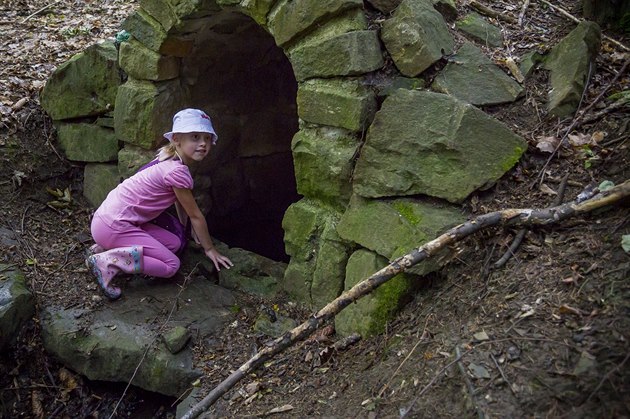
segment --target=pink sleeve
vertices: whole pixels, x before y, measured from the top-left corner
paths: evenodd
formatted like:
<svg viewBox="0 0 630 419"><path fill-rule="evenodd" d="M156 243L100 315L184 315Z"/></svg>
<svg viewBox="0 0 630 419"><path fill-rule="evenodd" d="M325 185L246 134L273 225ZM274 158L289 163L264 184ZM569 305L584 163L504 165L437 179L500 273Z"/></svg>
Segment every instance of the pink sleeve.
<svg viewBox="0 0 630 419"><path fill-rule="evenodd" d="M165 175L164 179L166 184L176 188L189 189L193 189L193 181L189 169L183 165L179 165L171 171Z"/></svg>

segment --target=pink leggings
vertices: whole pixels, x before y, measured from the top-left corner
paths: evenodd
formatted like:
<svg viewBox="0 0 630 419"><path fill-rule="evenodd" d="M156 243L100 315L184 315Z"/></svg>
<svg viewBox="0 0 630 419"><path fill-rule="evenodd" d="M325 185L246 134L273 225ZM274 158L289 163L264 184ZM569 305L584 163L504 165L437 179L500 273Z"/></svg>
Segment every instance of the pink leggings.
<svg viewBox="0 0 630 419"><path fill-rule="evenodd" d="M176 274L180 266L180 261L174 252L180 247L180 242L177 236L154 224L150 223L138 226L128 223L122 226L117 224L116 228L108 226L100 217L94 216L91 225L91 233L96 243L106 249L110 249L135 245L143 246L143 273L154 277L169 278Z"/></svg>

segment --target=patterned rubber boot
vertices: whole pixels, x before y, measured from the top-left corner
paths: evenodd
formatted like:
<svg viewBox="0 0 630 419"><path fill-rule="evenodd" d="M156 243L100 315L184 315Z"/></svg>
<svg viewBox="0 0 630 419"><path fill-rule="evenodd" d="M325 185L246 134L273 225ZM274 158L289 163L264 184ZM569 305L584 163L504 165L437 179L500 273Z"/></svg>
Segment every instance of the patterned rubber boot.
<svg viewBox="0 0 630 419"><path fill-rule="evenodd" d="M93 255L87 258L87 264L94 274L98 284L101 288L104 294L111 300L115 300L121 297L121 289L110 284L112 280L119 272L134 274L141 273L143 268L142 264L143 246L131 246L129 247L115 248L99 253Z"/></svg>

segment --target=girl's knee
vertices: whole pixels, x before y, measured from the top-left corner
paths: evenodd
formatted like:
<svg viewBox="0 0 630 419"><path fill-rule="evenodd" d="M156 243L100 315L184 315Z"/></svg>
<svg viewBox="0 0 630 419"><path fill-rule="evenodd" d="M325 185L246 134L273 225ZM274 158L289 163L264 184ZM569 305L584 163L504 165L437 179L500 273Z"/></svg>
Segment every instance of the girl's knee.
<svg viewBox="0 0 630 419"><path fill-rule="evenodd" d="M166 273L165 278L170 278L174 276L178 271L180 267L181 263L179 259L175 258L166 262Z"/></svg>

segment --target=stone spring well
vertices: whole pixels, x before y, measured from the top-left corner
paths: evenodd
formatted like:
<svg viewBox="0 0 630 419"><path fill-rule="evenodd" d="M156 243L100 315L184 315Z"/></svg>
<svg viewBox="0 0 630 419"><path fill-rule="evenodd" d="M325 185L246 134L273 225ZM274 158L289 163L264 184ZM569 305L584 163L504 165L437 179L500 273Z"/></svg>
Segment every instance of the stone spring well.
<svg viewBox="0 0 630 419"><path fill-rule="evenodd" d="M140 8L122 24L130 37L116 45L111 41L90 47L57 69L42 92L41 103L56 123L60 145L69 159L85 162L84 194L95 207L114 186L153 156L150 150L163 143L162 134L170 128L172 114L184 107L200 107L211 115L220 139L209 158L194 169L195 191L214 236L231 246L242 247L288 264L280 287L293 299L312 307L321 307L368 274L466 218L457 205L477 189L491 185L516 163L527 144L506 126L472 105L505 103L516 99L523 89L489 61L471 38L455 67L447 64L431 86L424 86L423 73L444 56L457 49L444 16L452 20L456 14L453 0L354 1L350 0L140 0ZM436 264L427 264L384 285L372 295L344 310L336 319L337 332L344 334L359 328L363 334L379 332L410 288L414 277L438 268ZM473 70L463 77L466 89L479 83L490 98L462 90L460 71L469 67ZM377 9L385 13L379 30L367 20ZM492 79L474 80L489 73ZM493 85L501 92L490 95Z"/></svg>

